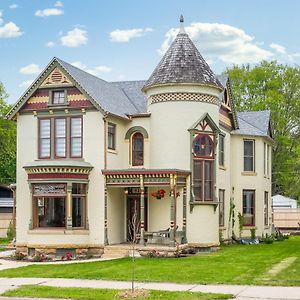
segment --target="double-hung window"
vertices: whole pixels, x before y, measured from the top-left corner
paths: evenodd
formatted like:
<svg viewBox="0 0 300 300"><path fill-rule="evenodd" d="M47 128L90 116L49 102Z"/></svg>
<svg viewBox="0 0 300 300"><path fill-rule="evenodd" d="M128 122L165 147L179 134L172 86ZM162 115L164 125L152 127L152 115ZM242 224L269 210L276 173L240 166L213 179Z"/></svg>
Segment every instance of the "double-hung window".
<svg viewBox="0 0 300 300"><path fill-rule="evenodd" d="M116 125L112 123L108 123L108 136L107 134L108 140L108 149L113 150L117 149L116 148Z"/></svg>
<svg viewBox="0 0 300 300"><path fill-rule="evenodd" d="M133 134L132 139L132 162L132 166L142 166L144 163L144 137L142 133L138 132L137 132Z"/></svg>
<svg viewBox="0 0 300 300"><path fill-rule="evenodd" d="M264 193L264 225L267 226L269 225L269 194L266 190Z"/></svg>
<svg viewBox="0 0 300 300"><path fill-rule="evenodd" d="M225 190L221 189L219 189L219 226L222 227L224 226L224 221L225 205Z"/></svg>
<svg viewBox="0 0 300 300"><path fill-rule="evenodd" d="M45 118L39 119L39 123L38 152L38 156L40 159L67 158L82 158L82 117L52 117L50 118Z"/></svg>
<svg viewBox="0 0 300 300"><path fill-rule="evenodd" d="M244 225L247 226L254 226L255 224L255 190L243 190L243 209Z"/></svg>
<svg viewBox="0 0 300 300"><path fill-rule="evenodd" d="M42 158L50 158L51 154L51 119L40 119L39 122L39 157Z"/></svg>
<svg viewBox="0 0 300 300"><path fill-rule="evenodd" d="M225 154L224 150L225 144L224 145L225 140L225 136L221 134L219 136L219 164L220 166L224 166L225 162Z"/></svg>
<svg viewBox="0 0 300 300"><path fill-rule="evenodd" d="M66 131L66 118L56 118L55 121L55 157L58 158L65 158L66 156Z"/></svg>
<svg viewBox="0 0 300 300"><path fill-rule="evenodd" d="M254 172L255 170L255 141L253 140L244 140L244 171L249 172Z"/></svg>
<svg viewBox="0 0 300 300"><path fill-rule="evenodd" d="M73 157L82 157L82 118L80 117L73 117L71 118L70 133L70 156Z"/></svg>

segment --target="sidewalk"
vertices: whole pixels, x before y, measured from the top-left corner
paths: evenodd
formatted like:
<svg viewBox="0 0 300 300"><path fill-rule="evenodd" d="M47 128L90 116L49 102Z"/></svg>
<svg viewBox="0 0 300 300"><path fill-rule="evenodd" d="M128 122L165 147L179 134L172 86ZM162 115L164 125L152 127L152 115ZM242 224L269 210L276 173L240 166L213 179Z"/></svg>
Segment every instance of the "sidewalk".
<svg viewBox="0 0 300 300"><path fill-rule="evenodd" d="M136 288L150 289L172 291L187 291L196 292L217 293L232 294L239 300L252 300L257 299L264 300L268 299L281 300L300 300L300 287L281 287L259 286L224 285L208 285L186 284L164 283L150 283L136 282ZM117 289L131 289L131 282L125 281L88 280L74 279L50 278L0 278L0 294L7 290L16 288L23 285L37 285L59 287L96 288ZM7 298L0 297L0 299L5 299Z"/></svg>

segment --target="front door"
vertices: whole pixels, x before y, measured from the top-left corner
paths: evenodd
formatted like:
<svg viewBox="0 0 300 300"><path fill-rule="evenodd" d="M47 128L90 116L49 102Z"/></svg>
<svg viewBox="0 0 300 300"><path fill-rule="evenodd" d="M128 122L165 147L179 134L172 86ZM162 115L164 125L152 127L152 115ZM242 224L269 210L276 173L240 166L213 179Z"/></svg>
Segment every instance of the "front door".
<svg viewBox="0 0 300 300"><path fill-rule="evenodd" d="M140 189L138 188L130 188L128 192L127 201L127 241L130 242L135 241L133 242L138 242L138 237L140 233L140 223L141 219L140 210ZM147 229L147 214L148 216L147 207L148 207L147 202L147 192L145 188L145 205L144 212L145 210L144 223L144 227L146 231Z"/></svg>

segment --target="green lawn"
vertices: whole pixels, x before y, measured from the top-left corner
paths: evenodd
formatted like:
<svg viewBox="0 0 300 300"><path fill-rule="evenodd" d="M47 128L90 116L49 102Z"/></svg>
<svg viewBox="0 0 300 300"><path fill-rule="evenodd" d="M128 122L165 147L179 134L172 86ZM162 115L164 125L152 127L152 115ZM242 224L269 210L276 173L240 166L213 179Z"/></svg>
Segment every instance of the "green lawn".
<svg viewBox="0 0 300 300"><path fill-rule="evenodd" d="M246 245L223 246L218 252L185 258L171 258L167 259L143 258L136 260L136 278L140 281L163 281L184 283L215 284L221 283L234 284L275 285L295 286L300 286L300 237L291 237L290 239L272 244ZM0 277L20 277L69 278L99 279L122 280L131 280L131 262L130 258L116 260L99 262L59 265L33 265L16 269L0 271ZM268 271L273 267L284 259L289 257L296 257L296 261L285 269L281 270L278 274L269 275Z"/></svg>
<svg viewBox="0 0 300 300"><path fill-rule="evenodd" d="M120 299L126 299L117 296L119 290L107 289L76 288L61 288L42 286L29 286L27 285L17 289L9 291L0 296L17 297L31 297L54 298L74 299L95 300ZM173 300L179 299L188 300L195 300L224 299L228 299L232 298L232 295L224 294L197 293L187 292L172 292L152 290L151 289L149 297L137 298L134 299L143 299L152 300L156 299Z"/></svg>
<svg viewBox="0 0 300 300"><path fill-rule="evenodd" d="M8 245L11 241L11 239L5 238L0 238L0 244L1 246L6 245Z"/></svg>

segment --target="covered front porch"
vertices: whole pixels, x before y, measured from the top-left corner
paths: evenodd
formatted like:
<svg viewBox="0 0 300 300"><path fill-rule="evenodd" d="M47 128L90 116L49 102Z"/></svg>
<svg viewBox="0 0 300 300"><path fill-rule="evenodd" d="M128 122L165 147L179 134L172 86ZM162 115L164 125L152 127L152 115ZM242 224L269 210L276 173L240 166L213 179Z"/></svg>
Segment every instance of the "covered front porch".
<svg viewBox="0 0 300 300"><path fill-rule="evenodd" d="M137 243L141 246L159 245L172 246L187 243L186 234L187 184L187 179L191 172L187 171L174 169L126 169L124 170L102 170L105 177L104 198L104 237L106 245L118 244L132 242Z"/></svg>

